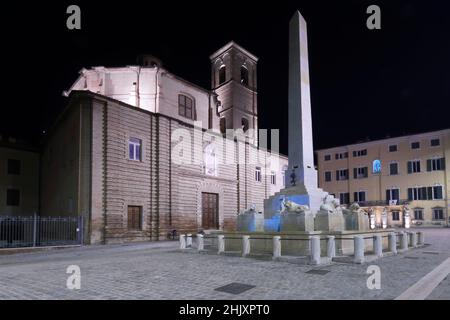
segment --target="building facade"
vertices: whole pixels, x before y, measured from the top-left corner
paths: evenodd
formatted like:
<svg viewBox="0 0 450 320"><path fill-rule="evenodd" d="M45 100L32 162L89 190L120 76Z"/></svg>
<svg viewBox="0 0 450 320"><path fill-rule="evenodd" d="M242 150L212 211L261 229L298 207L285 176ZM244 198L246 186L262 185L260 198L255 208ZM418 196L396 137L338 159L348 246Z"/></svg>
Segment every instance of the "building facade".
<svg viewBox="0 0 450 320"><path fill-rule="evenodd" d="M42 152L41 215L82 215L84 219L84 235L87 243L110 243L127 241L165 239L175 230L179 233L216 229L234 230L237 214L253 205L262 212L264 199L283 188L287 158L258 147L257 129L256 70L257 58L236 44L231 42L211 56L212 72L212 90L206 90L176 76L164 69L159 61L149 56L141 57L140 65L121 68L96 67L82 70L80 76L66 94L69 98L69 104L49 132ZM227 129L241 134L237 137L228 137Z"/></svg>
<svg viewBox="0 0 450 320"><path fill-rule="evenodd" d="M333 194L340 199L341 204L349 204L355 202L366 208L372 207L377 213L377 219L379 224L381 211L386 207L388 212L388 225L400 227L403 223L403 204L408 204L414 224L424 226L449 226L450 196L450 129L439 131L361 143L316 151L319 174L319 184L324 190Z"/></svg>
<svg viewBox="0 0 450 320"><path fill-rule="evenodd" d="M0 215L7 216L32 216L39 211L39 151L24 141L11 137L5 137L0 135Z"/></svg>

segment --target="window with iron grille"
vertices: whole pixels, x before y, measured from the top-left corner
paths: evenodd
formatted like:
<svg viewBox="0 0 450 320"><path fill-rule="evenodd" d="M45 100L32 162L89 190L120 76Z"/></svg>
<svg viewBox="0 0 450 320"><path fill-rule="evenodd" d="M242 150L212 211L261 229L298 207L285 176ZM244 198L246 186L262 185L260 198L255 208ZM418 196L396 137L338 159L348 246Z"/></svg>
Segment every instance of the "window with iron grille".
<svg viewBox="0 0 450 320"><path fill-rule="evenodd" d="M138 206L128 206L128 209L127 226L129 230L142 230L142 207Z"/></svg>

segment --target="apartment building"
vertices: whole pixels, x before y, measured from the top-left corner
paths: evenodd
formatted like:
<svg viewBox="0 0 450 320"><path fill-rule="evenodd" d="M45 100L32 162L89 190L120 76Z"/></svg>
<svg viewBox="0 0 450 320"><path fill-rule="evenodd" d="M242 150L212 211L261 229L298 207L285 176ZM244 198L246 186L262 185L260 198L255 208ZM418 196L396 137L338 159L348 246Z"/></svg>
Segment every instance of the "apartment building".
<svg viewBox="0 0 450 320"><path fill-rule="evenodd" d="M414 224L418 226L449 226L450 192L450 129L438 131L360 143L316 151L319 175L319 184L324 190L333 194L345 205L357 202L363 207L375 209L378 224L381 213L386 207L388 214L388 225L393 226L401 226L403 222L403 205L408 204Z"/></svg>

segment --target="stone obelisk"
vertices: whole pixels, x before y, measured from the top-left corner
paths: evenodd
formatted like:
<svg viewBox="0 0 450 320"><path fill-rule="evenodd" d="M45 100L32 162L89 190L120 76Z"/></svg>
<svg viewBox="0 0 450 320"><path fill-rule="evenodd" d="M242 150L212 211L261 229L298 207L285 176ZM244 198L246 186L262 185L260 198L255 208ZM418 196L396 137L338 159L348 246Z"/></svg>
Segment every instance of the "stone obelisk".
<svg viewBox="0 0 450 320"><path fill-rule="evenodd" d="M314 167L314 161L310 93L309 70L307 35L307 27L306 22L298 10L290 20L289 31L289 94L288 99L289 121L289 141L288 170L285 175L286 179L285 186L304 186L308 189L317 188L318 184L317 177L317 172Z"/></svg>
<svg viewBox="0 0 450 320"><path fill-rule="evenodd" d="M264 213L266 219L273 219L282 209L282 204L288 201L292 204L307 206L311 209L298 215L294 214L281 216L281 231L291 231L314 231L314 216L319 210L327 193L318 188L317 172L314 167L314 161L310 93L306 21L297 10L289 23L289 93L288 97L289 119L289 142L288 169L285 174L285 188L270 198L265 200Z"/></svg>

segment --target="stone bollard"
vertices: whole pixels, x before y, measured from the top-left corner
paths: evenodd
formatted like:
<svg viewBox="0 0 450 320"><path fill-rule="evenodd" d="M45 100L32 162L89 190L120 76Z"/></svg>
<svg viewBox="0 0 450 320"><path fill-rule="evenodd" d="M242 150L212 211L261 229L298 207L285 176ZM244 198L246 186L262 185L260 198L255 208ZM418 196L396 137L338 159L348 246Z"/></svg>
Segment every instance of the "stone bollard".
<svg viewBox="0 0 450 320"><path fill-rule="evenodd" d="M416 232L410 232L410 246L414 248L418 247L417 246L417 236Z"/></svg>
<svg viewBox="0 0 450 320"><path fill-rule="evenodd" d="M389 249L392 254L396 255L397 253L397 237L395 233L396 232L391 232L388 237L389 243Z"/></svg>
<svg viewBox="0 0 450 320"><path fill-rule="evenodd" d="M364 251L365 247L364 238L361 236L354 236L354 263L360 264L364 263L365 260L364 255Z"/></svg>
<svg viewBox="0 0 450 320"><path fill-rule="evenodd" d="M401 250L408 250L408 234L402 231L400 232L401 240Z"/></svg>
<svg viewBox="0 0 450 320"><path fill-rule="evenodd" d="M186 246L187 248L192 247L192 234L187 234L186 239Z"/></svg>
<svg viewBox="0 0 450 320"><path fill-rule="evenodd" d="M180 249L186 249L186 236L184 235L180 235L179 239L180 245Z"/></svg>
<svg viewBox="0 0 450 320"><path fill-rule="evenodd" d="M197 234L197 250L199 251L203 251L204 249L204 238L202 234Z"/></svg>
<svg viewBox="0 0 450 320"><path fill-rule="evenodd" d="M424 233L422 232L418 232L418 244L419 246L423 246L424 244Z"/></svg>
<svg viewBox="0 0 450 320"><path fill-rule="evenodd" d="M280 258L281 256L281 237L279 236L274 236L273 239L273 259Z"/></svg>
<svg viewBox="0 0 450 320"><path fill-rule="evenodd" d="M242 237L242 256L244 257L250 254L250 236L246 235L245 235L243 236Z"/></svg>
<svg viewBox="0 0 450 320"><path fill-rule="evenodd" d="M219 235L217 236L218 244L218 254L220 254L224 252L225 250L225 244L224 235Z"/></svg>
<svg viewBox="0 0 450 320"><path fill-rule="evenodd" d="M377 257L381 257L383 256L382 247L382 236L380 235L375 235L373 239L374 253Z"/></svg>
<svg viewBox="0 0 450 320"><path fill-rule="evenodd" d="M334 258L336 256L335 241L335 237L333 236L327 236L327 256L330 260Z"/></svg>
<svg viewBox="0 0 450 320"><path fill-rule="evenodd" d="M311 236L310 239L310 245L311 249L310 262L312 265L319 265L321 261L321 254L320 241L320 237L318 236Z"/></svg>

